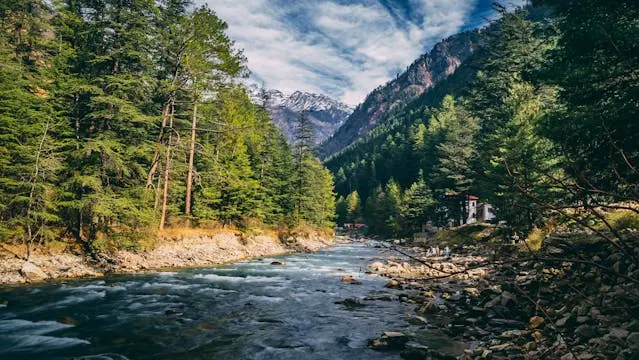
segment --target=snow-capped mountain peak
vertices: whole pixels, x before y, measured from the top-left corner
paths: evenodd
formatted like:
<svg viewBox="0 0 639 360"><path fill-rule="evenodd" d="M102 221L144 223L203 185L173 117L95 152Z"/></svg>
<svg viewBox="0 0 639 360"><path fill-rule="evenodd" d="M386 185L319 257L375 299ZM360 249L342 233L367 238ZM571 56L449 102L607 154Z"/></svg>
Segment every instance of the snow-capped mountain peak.
<svg viewBox="0 0 639 360"><path fill-rule="evenodd" d="M249 96L256 102L263 102L265 99L270 107L275 107L282 106L296 112L309 111L340 111L349 113L353 112L354 108L346 104L340 102L325 95L301 91L296 91L291 94L286 94L281 91L272 89L267 90L261 89L255 85L248 87Z"/></svg>
<svg viewBox="0 0 639 360"><path fill-rule="evenodd" d="M300 91L296 91L285 98L282 105L297 112L308 111L327 111L336 110L351 113L354 109L347 105L323 95Z"/></svg>
<svg viewBox="0 0 639 360"><path fill-rule="evenodd" d="M259 104L265 104L269 109L271 113L273 122L277 125L290 142L293 140L297 120L303 111L311 120L314 126L316 143L320 143L329 137L342 125L345 120L355 109L325 95L301 91L296 91L290 94L283 93L282 91L270 89L262 89L255 85L247 86L247 90L254 103Z"/></svg>

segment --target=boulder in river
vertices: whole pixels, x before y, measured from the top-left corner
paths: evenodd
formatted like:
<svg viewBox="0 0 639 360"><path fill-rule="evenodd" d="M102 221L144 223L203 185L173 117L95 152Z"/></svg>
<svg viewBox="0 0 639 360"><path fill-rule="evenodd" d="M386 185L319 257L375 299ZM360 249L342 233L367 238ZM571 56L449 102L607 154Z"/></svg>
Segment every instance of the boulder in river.
<svg viewBox="0 0 639 360"><path fill-rule="evenodd" d="M170 308L170 309L165 310L165 315L170 316L181 316L184 314L175 309Z"/></svg>
<svg viewBox="0 0 639 360"><path fill-rule="evenodd" d="M272 264L270 265L281 266L286 265L286 263L279 261L274 261L270 263Z"/></svg>
<svg viewBox="0 0 639 360"><path fill-rule="evenodd" d="M440 309L435 302L436 301L427 301L421 305L417 310L418 313L425 314L430 314L438 312Z"/></svg>
<svg viewBox="0 0 639 360"><path fill-rule="evenodd" d="M77 325L78 322L76 320L69 316L63 316L57 319L58 322L63 324L70 325Z"/></svg>
<svg viewBox="0 0 639 360"><path fill-rule="evenodd" d="M408 336L400 332L384 332L380 338L374 339L369 340L368 346L372 349L377 350L399 350L403 349L405 345L409 340Z"/></svg>
<svg viewBox="0 0 639 360"><path fill-rule="evenodd" d="M44 271L32 263L30 262L25 262L22 266L20 271L21 275L29 281L42 281L48 279L49 277Z"/></svg>
<svg viewBox="0 0 639 360"><path fill-rule="evenodd" d="M380 262L375 262L373 263L368 265L368 270L372 272L381 271L384 269L384 264L383 264Z"/></svg>
<svg viewBox="0 0 639 360"><path fill-rule="evenodd" d="M413 325L415 325L424 326L429 324L428 320L426 318L416 315L406 315L405 318L407 322Z"/></svg>
<svg viewBox="0 0 639 360"><path fill-rule="evenodd" d="M335 302L335 304L338 304L343 305L348 309L352 309L365 306L365 305L361 303L359 299L355 298L347 298L347 299L340 301Z"/></svg>
<svg viewBox="0 0 639 360"><path fill-rule="evenodd" d="M355 285L360 285L363 283L352 276L348 275L343 277L342 276L341 282L347 283Z"/></svg>
<svg viewBox="0 0 639 360"><path fill-rule="evenodd" d="M387 288L401 288L401 283L398 281L394 279L392 279L384 286Z"/></svg>

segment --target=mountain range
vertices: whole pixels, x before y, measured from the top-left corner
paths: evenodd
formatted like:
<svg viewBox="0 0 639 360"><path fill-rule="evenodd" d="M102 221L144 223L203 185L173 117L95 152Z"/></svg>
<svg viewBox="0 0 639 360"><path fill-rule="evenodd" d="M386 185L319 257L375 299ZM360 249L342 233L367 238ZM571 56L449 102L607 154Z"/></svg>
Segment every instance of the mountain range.
<svg viewBox="0 0 639 360"><path fill-rule="evenodd" d="M273 89L262 89L255 85L248 86L249 94L255 103L264 104L269 110L273 121L291 144L293 143L298 119L304 113L312 122L315 136L314 141L318 148L318 152L323 158L327 158L339 152L356 141L365 138L370 131L391 119L393 114L402 113L409 104L424 96L450 76L474 53L480 41L479 31L469 31L454 35L436 44L431 51L421 56L394 79L375 89L355 109L325 95L299 91L289 94Z"/></svg>
<svg viewBox="0 0 639 360"><path fill-rule="evenodd" d="M352 113L354 109L350 106L324 95L300 91L296 91L291 94L286 94L278 90L265 90L253 85L248 88L249 96L257 103L265 105L271 114L272 120L291 144L294 142L295 134L298 121L302 113L310 119L314 129L314 143L318 145L330 138Z"/></svg>

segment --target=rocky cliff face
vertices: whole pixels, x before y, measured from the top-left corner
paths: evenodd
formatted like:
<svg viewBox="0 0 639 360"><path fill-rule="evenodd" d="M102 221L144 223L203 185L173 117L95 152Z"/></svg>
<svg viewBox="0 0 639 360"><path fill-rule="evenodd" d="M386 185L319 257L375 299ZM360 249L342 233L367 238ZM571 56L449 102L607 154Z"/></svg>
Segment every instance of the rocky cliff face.
<svg viewBox="0 0 639 360"><path fill-rule="evenodd" d="M284 135L290 143L293 143L297 123L303 111L311 121L313 125L316 144L320 144L332 136L335 132L344 122L353 111L353 108L347 105L323 95L305 92L297 91L289 95L283 93L277 90L261 90L255 87L249 87L249 93L256 103L264 104L265 102L271 114L272 120Z"/></svg>
<svg viewBox="0 0 639 360"><path fill-rule="evenodd" d="M342 127L329 139L321 145L321 153L326 157L337 152L388 119L389 115L400 109L451 74L472 54L479 40L477 31L459 33L435 45L430 52L422 56L409 66L405 72L386 84L372 91L347 119Z"/></svg>

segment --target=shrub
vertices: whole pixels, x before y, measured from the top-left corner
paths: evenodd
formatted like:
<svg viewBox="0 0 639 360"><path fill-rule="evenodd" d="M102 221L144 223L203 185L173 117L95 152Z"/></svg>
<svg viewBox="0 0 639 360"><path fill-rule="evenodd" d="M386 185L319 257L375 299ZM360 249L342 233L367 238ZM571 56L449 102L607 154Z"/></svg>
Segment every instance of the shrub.
<svg viewBox="0 0 639 360"><path fill-rule="evenodd" d="M617 231L626 229L639 230L639 214L628 210L624 211L619 211L611 213L606 217L611 226Z"/></svg>
<svg viewBox="0 0 639 360"><path fill-rule="evenodd" d="M535 227L528 235L524 241L528 248L534 251L539 251L541 248L546 235L545 231Z"/></svg>

